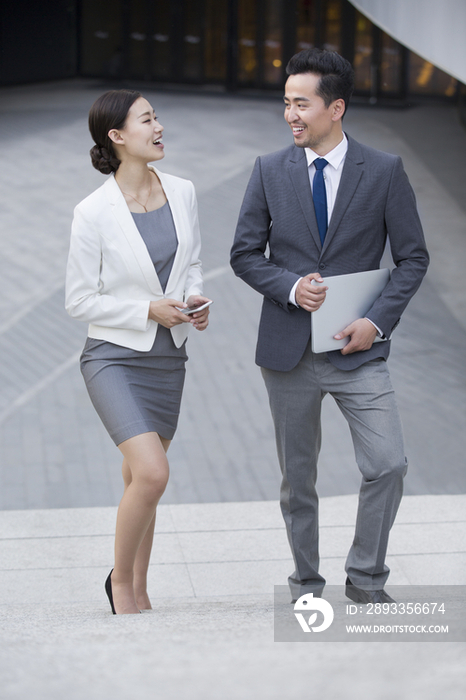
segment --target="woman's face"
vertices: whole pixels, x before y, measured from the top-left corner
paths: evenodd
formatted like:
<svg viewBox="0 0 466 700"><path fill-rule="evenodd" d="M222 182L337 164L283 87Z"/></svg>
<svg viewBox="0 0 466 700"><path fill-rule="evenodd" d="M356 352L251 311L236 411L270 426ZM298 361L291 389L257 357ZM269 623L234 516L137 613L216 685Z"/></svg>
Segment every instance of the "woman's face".
<svg viewBox="0 0 466 700"><path fill-rule="evenodd" d="M129 159L143 160L145 163L160 160L164 157L164 147L161 140L163 127L157 120L154 110L145 98L140 97L133 104L128 113L125 127L119 130L111 129L109 135L117 149L118 158L122 161Z"/></svg>

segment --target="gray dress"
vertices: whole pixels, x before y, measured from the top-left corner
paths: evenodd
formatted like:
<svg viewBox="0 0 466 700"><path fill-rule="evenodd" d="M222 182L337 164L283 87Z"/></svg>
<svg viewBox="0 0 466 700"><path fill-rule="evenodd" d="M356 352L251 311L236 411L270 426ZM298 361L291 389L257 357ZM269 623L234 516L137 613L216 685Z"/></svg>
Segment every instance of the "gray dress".
<svg viewBox="0 0 466 700"><path fill-rule="evenodd" d="M103 423L116 445L138 434L154 431L164 438L172 439L177 426L185 374L185 363L188 358L184 343L179 349L175 346L170 331L159 324L153 347L149 352L141 352L105 341L88 338L81 357L81 370L92 402ZM133 213L134 220L151 256L163 290L165 290L177 248L176 232L169 204L151 212L141 214Z"/></svg>

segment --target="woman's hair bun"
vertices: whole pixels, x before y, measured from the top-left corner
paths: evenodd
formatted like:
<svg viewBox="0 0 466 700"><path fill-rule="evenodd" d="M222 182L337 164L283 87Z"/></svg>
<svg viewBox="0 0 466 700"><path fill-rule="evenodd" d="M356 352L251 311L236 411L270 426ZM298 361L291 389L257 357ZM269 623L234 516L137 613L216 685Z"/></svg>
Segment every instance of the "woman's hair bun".
<svg viewBox="0 0 466 700"><path fill-rule="evenodd" d="M131 90L109 90L99 97L91 107L89 114L89 129L95 145L90 151L93 166L103 174L109 174L117 171L121 161L116 156L116 151L113 147L113 143L109 135L109 131L124 129L129 111L134 102L141 97L141 93Z"/></svg>
<svg viewBox="0 0 466 700"><path fill-rule="evenodd" d="M91 158L93 167L104 174L109 174L117 171L120 161L104 147L94 145L90 151Z"/></svg>

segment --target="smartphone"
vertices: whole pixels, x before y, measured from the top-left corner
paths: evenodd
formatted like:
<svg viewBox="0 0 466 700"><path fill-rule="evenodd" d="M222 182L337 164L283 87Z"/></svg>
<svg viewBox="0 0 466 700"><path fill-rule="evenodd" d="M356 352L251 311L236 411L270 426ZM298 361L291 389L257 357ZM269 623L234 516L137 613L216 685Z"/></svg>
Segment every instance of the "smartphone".
<svg viewBox="0 0 466 700"><path fill-rule="evenodd" d="M213 302L214 301L210 300L206 302L205 303L195 307L188 307L184 308L176 307L178 310L187 315L192 314L195 312L200 311L206 308L212 304Z"/></svg>

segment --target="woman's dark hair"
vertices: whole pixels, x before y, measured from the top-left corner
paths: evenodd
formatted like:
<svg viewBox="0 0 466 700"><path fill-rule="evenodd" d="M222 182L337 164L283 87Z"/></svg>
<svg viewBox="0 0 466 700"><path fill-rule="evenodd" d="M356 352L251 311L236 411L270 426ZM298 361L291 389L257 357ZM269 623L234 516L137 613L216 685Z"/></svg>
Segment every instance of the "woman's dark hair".
<svg viewBox="0 0 466 700"><path fill-rule="evenodd" d="M345 103L345 113L348 106L354 87L354 72L350 63L336 52L314 48L304 50L293 56L290 60L286 68L287 75L294 75L308 73L319 75L320 79L316 92L323 100L327 109L331 103L337 99L343 99Z"/></svg>
<svg viewBox="0 0 466 700"><path fill-rule="evenodd" d="M117 171L121 161L117 158L112 141L108 136L108 132L113 129L120 129L124 128L129 110L134 102L143 95L136 91L120 89L108 91L99 97L92 106L89 113L89 130L96 145L91 148L90 153L93 166L105 175Z"/></svg>

